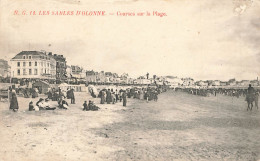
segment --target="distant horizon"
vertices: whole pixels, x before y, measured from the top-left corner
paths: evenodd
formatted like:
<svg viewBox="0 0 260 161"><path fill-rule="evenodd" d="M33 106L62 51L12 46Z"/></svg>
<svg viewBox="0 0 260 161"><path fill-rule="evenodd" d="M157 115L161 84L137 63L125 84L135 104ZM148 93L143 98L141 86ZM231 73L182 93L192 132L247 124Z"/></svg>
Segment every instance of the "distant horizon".
<svg viewBox="0 0 260 161"><path fill-rule="evenodd" d="M82 66L75 64L73 64L69 63L69 61L66 56L67 55L62 54L61 52L59 53L54 53L54 52L41 49L42 50L22 50L16 54L12 56L11 57L9 60L7 60L10 64L10 60L18 54L23 51L31 51L46 52L46 55L51 52L53 56L55 54L59 55L63 55L66 59L67 63L66 65L73 66L71 65L76 66L82 67L85 70L89 71L102 72L100 71L109 72L116 73L120 75L120 77L123 73L127 73L129 76L129 73L127 71L122 73L115 72L103 70L87 69ZM180 77L176 75L169 75L171 74L165 75L159 75L153 74L151 76L150 72L148 72L149 74L149 78L152 78L153 76L154 75L161 77L168 77L166 76L181 78L179 79L186 78L191 78L195 80L193 81L212 81L219 80L225 82L229 81L231 79L235 79L236 81L251 80L249 81L253 80L257 80L257 77L259 80L259 78L257 75L255 79L243 79L229 78L224 80L220 79L196 79L190 76L182 77ZM135 78L136 78L136 79L141 76L145 76L147 73L147 72L143 74L136 77L132 77Z"/></svg>

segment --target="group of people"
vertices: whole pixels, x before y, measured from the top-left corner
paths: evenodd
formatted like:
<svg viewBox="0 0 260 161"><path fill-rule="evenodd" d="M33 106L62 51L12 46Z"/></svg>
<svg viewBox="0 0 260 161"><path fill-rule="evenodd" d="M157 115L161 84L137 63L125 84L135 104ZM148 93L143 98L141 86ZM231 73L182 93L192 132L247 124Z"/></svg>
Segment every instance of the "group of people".
<svg viewBox="0 0 260 161"><path fill-rule="evenodd" d="M32 101L30 101L29 106L29 111L33 111L46 110L55 110L56 108L55 106L51 105L50 106L49 100L51 99L47 98L43 99L44 98L40 98L36 103L35 107ZM60 97L62 98L57 101L58 105L59 108L62 109L68 109L69 107L67 101L66 102L65 97Z"/></svg>
<svg viewBox="0 0 260 161"><path fill-rule="evenodd" d="M151 87L145 88L140 88L132 87L134 88L129 88L125 90L121 89L120 90L114 89L116 90L110 89L102 89L99 93L98 97L100 97L100 103L103 104L105 103L110 104L114 104L118 102L122 102L123 100L123 106L126 106L127 100L127 98L132 98L136 99L145 100L148 102L152 100L157 101L158 99L158 95L163 92L161 88L149 88Z"/></svg>
<svg viewBox="0 0 260 161"><path fill-rule="evenodd" d="M110 103L114 104L118 102L119 100L121 103L123 99L123 106L126 106L127 100L126 91L121 89L118 92L117 88L115 91L112 89L102 89L99 93L98 97L102 98L101 99L100 103L103 104L106 102L108 104L112 104Z"/></svg>
<svg viewBox="0 0 260 161"><path fill-rule="evenodd" d="M260 91L259 90L255 90L249 83L249 87L246 89L227 89L223 88L209 89L205 89L187 88L176 88L175 91L181 91L186 92L190 94L202 96L211 96L209 95L217 96L217 94L223 95L226 96L237 97L237 98L241 97L245 97L245 101L249 102L248 106L248 108L250 104L251 106L250 110L251 109L252 111L253 103L254 102L255 102L255 106L258 110L258 100Z"/></svg>
<svg viewBox="0 0 260 161"><path fill-rule="evenodd" d="M123 102L123 106L127 106L127 98L132 98L136 99L145 100L148 102L152 100L157 101L158 99L158 94L162 93L162 89L158 88L149 88L151 87L144 88L140 88L132 87L134 88L129 88L124 90L122 89L103 89L99 92L98 96L100 99L100 104L114 104L118 102ZM69 105L66 99L70 99L71 100L71 104L75 104L75 98L74 89L67 89L67 91L62 91L60 88L56 90L57 89L51 88L47 93L47 98L39 98L35 105L31 100L29 103L29 111L50 110L55 110L56 108L57 107L61 109L68 109ZM17 111L19 107L15 91L13 89L10 96L10 109ZM90 100L89 102L85 101L83 105L83 110L86 111L92 110L95 111L99 109L99 107L95 105L93 101ZM57 101L58 105L58 106L53 105L55 106L49 104L50 99L52 101Z"/></svg>
<svg viewBox="0 0 260 161"><path fill-rule="evenodd" d="M29 97L34 98L38 97L39 91L37 88L23 88L25 89L20 89L20 92L21 90L24 97L25 98L31 98Z"/></svg>
<svg viewBox="0 0 260 161"><path fill-rule="evenodd" d="M100 109L99 107L95 105L93 101L89 100L89 103L87 103L87 101L84 102L83 107L83 111L96 111Z"/></svg>
<svg viewBox="0 0 260 161"><path fill-rule="evenodd" d="M136 99L145 100L148 102L152 100L157 101L158 99L158 95L163 92L161 89L162 88L153 88L147 87L149 88L132 88L128 90L128 98L134 97L132 98Z"/></svg>

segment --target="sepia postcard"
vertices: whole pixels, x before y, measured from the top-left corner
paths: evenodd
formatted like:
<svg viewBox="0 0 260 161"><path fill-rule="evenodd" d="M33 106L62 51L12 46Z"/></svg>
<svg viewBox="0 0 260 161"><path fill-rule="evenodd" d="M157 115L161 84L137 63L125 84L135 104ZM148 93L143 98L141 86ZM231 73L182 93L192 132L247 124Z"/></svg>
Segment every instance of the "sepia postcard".
<svg viewBox="0 0 260 161"><path fill-rule="evenodd" d="M97 160L122 161L166 161L177 160L186 161L195 160L216 161L220 160L241 161L260 161L260 111L259 107L260 77L260 0L0 0L0 161L93 161Z"/></svg>

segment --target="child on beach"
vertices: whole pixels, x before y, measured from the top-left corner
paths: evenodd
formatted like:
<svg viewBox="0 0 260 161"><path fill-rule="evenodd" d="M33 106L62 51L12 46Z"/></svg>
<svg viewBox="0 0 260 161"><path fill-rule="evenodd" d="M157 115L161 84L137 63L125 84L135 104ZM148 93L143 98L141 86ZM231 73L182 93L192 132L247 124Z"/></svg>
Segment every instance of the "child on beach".
<svg viewBox="0 0 260 161"><path fill-rule="evenodd" d="M83 107L83 111L89 111L88 105L87 101L84 101Z"/></svg>
<svg viewBox="0 0 260 161"><path fill-rule="evenodd" d="M30 101L29 106L29 111L34 111L35 109L32 101Z"/></svg>

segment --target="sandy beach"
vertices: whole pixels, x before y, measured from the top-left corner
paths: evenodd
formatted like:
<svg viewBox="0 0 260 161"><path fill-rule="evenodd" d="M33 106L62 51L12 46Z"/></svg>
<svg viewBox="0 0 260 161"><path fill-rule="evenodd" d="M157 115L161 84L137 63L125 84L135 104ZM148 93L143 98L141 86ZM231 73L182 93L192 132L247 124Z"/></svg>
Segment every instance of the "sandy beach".
<svg viewBox="0 0 260 161"><path fill-rule="evenodd" d="M260 160L260 118L259 110L246 111L246 103L243 98L235 98L221 95L208 97L195 96L180 92L169 91L160 95L158 102L152 101L148 103L142 100L128 99L127 107L123 107L121 102L114 105L99 105L99 99L94 99L85 93L75 93L76 99L76 105L69 104L70 110L61 110L32 112L28 111L28 104L31 99L18 97L19 104L20 108L18 112L9 111L7 102L0 102L0 133L1 137L0 160L7 161L16 161L53 160L57 161L66 160L70 161L81 160L196 160ZM82 111L82 105L84 100L94 100L97 105L101 108L99 111ZM50 102L54 104L57 102Z"/></svg>

